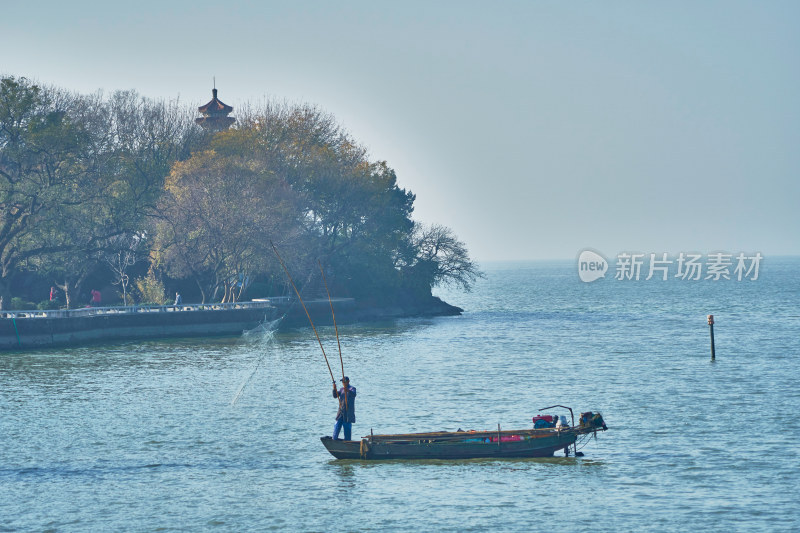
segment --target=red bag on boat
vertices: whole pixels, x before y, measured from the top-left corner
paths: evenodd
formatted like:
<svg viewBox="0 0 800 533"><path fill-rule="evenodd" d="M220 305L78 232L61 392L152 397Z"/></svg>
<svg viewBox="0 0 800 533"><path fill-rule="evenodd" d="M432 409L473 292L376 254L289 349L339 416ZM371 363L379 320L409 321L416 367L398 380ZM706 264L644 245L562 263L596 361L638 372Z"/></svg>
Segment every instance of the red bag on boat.
<svg viewBox="0 0 800 533"><path fill-rule="evenodd" d="M556 420L555 416L551 415L537 415L533 417L534 428L537 429L552 427L554 426Z"/></svg>

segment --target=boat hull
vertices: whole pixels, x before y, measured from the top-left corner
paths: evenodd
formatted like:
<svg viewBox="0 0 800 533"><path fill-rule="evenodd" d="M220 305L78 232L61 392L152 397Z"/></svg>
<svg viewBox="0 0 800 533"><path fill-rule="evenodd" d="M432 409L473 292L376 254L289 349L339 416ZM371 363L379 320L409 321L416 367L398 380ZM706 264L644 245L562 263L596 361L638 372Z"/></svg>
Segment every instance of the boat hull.
<svg viewBox="0 0 800 533"><path fill-rule="evenodd" d="M374 441L372 442L367 438L357 441L334 440L329 436L321 437L321 441L328 451L338 459L375 460L404 459L456 459L550 457L555 453L575 443L578 433L569 431L560 433L554 432L534 438L519 441L501 442L466 442L466 438L460 441L436 442L427 442L423 439L399 443Z"/></svg>

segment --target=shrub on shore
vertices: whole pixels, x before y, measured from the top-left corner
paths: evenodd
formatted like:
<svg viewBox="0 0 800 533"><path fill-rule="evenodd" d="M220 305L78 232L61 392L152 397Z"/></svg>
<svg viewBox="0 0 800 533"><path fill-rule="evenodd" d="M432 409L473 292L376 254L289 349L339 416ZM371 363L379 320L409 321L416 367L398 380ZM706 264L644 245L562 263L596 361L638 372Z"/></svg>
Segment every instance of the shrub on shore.
<svg viewBox="0 0 800 533"><path fill-rule="evenodd" d="M36 304L32 302L19 297L12 297L10 304L10 309L15 310L33 310L37 308Z"/></svg>

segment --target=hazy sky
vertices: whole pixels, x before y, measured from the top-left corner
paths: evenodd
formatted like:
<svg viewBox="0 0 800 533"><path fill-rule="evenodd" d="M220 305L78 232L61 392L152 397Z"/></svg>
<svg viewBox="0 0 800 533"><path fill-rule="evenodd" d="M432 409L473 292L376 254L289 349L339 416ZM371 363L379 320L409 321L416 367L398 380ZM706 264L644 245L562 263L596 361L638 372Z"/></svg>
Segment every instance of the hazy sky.
<svg viewBox="0 0 800 533"><path fill-rule="evenodd" d="M574 258L583 247L592 247L612 256L621 251L662 252L761 252L766 255L800 254L800 2L790 2L504 2L428 1L254 2L158 1L116 2L0 0L0 72L83 92L135 89L147 96L201 105L209 100L214 75L221 100L233 106L269 98L316 104L335 115L376 160L386 160L397 172L400 185L417 193L415 219L451 226L478 259Z"/></svg>

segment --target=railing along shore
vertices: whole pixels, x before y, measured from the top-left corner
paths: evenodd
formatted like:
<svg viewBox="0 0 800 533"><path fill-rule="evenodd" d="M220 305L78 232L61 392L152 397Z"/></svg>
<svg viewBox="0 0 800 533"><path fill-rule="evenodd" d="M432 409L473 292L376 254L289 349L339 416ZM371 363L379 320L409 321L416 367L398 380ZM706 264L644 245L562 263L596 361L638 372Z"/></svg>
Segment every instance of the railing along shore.
<svg viewBox="0 0 800 533"><path fill-rule="evenodd" d="M0 318L61 318L94 316L151 313L174 312L189 312L219 310L266 308L288 303L289 297L275 297L242 302L226 303L191 304L167 305L145 305L102 307L90 307L71 309L49 310L20 310L0 311Z"/></svg>

